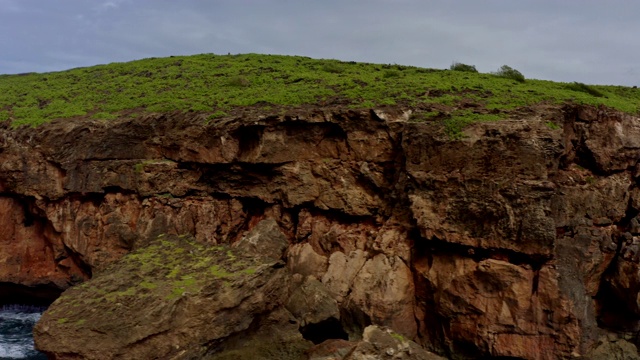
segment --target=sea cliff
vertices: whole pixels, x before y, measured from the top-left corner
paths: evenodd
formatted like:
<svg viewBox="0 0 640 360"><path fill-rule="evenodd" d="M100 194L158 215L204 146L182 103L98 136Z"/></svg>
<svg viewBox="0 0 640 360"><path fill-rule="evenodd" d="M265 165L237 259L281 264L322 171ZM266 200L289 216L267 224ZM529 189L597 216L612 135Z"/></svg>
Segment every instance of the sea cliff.
<svg viewBox="0 0 640 360"><path fill-rule="evenodd" d="M408 107L386 107L370 110L351 110L340 107L299 107L277 114L254 110L209 121L196 113L175 112L106 121L60 120L33 128L4 126L0 131L0 223L4 232L0 246L0 290L16 295L68 289L45 313L35 330L37 347L55 359L92 358L253 358L239 350L277 344L263 352L280 358L363 359L372 354L384 358L476 358L565 359L583 356L598 359L618 353L636 357L635 335L638 330L640 277L638 270L640 119L609 108L578 105L541 105L501 121L475 123L453 138L434 122L415 122Z"/></svg>

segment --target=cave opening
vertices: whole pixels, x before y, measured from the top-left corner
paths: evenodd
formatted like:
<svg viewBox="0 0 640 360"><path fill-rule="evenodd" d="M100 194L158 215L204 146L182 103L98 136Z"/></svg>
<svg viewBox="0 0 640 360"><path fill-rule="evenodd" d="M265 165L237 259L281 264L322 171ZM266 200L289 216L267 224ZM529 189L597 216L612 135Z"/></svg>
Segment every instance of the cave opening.
<svg viewBox="0 0 640 360"><path fill-rule="evenodd" d="M312 342L317 345L327 340L336 339L348 340L349 336L343 328L339 320L335 318L330 318L317 323L304 326L300 328L300 333L302 334L303 338Z"/></svg>
<svg viewBox="0 0 640 360"><path fill-rule="evenodd" d="M595 298L597 315L597 322L599 327L605 329L617 332L636 332L640 331L640 317L633 312L619 297L607 282L603 279L598 293Z"/></svg>
<svg viewBox="0 0 640 360"><path fill-rule="evenodd" d="M60 296L63 290L54 285L46 285L28 286L5 282L0 282L0 306L13 305L18 305L41 307L47 307Z"/></svg>
<svg viewBox="0 0 640 360"><path fill-rule="evenodd" d="M627 332L638 333L640 330L640 318L637 307L634 307L628 300L627 294L637 293L639 289L635 286L627 287L622 292L619 285L614 285L615 279L619 278L620 274L618 274L620 262L628 261L624 255L625 247L629 245L629 240L633 239L632 235L637 235L638 217L639 212L633 205L630 198L627 210L624 218L619 221L618 228L621 233L618 237L612 239L616 245L615 256L601 276L598 291L594 298L596 310L596 317L597 323L600 328L616 332ZM638 344L638 338L634 341Z"/></svg>
<svg viewBox="0 0 640 360"><path fill-rule="evenodd" d="M239 144L238 159L242 160L250 158L255 155L259 148L260 144L264 131L265 126L244 126L239 128L234 132L233 136L238 140Z"/></svg>

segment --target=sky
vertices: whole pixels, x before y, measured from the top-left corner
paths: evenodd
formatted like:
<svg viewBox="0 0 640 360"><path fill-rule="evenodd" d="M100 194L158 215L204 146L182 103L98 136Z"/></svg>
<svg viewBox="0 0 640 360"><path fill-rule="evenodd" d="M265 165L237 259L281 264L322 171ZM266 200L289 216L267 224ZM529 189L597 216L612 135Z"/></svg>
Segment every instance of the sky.
<svg viewBox="0 0 640 360"><path fill-rule="evenodd" d="M353 61L408 65L433 68L448 68L454 61L475 65L480 72L491 72L506 64L520 71L528 78L593 84L640 85L640 20L640 1L629 0L297 0L0 0L0 74L57 71L71 68L146 58L207 53L224 54L252 53L297 55Z"/></svg>

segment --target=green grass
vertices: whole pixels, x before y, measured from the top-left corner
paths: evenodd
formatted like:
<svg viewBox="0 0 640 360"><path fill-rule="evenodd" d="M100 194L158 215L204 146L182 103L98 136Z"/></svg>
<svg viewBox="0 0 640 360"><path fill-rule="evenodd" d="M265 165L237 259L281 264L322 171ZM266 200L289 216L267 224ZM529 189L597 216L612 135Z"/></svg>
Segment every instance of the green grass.
<svg viewBox="0 0 640 360"><path fill-rule="evenodd" d="M138 285L141 287L145 289L151 290L156 289L158 285L152 282L148 281L143 281Z"/></svg>
<svg viewBox="0 0 640 360"><path fill-rule="evenodd" d="M553 130L557 130L561 128L560 126L555 123L551 121L549 121L544 124L550 129Z"/></svg>
<svg viewBox="0 0 640 360"><path fill-rule="evenodd" d="M118 270L130 276L130 281L122 281L122 275L114 274L104 277L110 279L100 286L89 286L89 282L76 286L95 295L90 301L104 301L114 302L127 301L133 297L140 299L151 297L174 300L186 294L194 294L200 292L205 286L228 286L258 272L263 260L257 257L248 257L225 245L211 246L196 242L190 235L169 235L161 234L150 245L128 254L119 261ZM84 296L73 300L72 304L83 300Z"/></svg>
<svg viewBox="0 0 640 360"><path fill-rule="evenodd" d="M234 275L233 273L227 271L223 268L222 268L218 265L211 265L209 269L210 274L219 278L230 277Z"/></svg>
<svg viewBox="0 0 640 360"><path fill-rule="evenodd" d="M405 337L403 335L393 332L389 335L395 339L401 342L405 342L407 341Z"/></svg>
<svg viewBox="0 0 640 360"><path fill-rule="evenodd" d="M465 126L472 122L507 118L512 110L541 103L559 104L567 102L605 106L634 114L639 112L640 90L618 86L599 86L528 79L524 82L491 74L431 69L398 65L387 65L312 59L306 57L250 54L238 55L203 55L145 59L42 74L0 75L0 120L10 120L14 126L25 125L36 126L54 119L83 118L105 121L153 112L190 111L202 114L207 121L235 114L248 107L278 114L282 109L304 105L323 106L343 106L354 109L363 109L385 105L394 105L412 108L418 113L444 113L438 119L449 133L456 134ZM478 103L473 113L458 110L460 103Z"/></svg>
<svg viewBox="0 0 640 360"><path fill-rule="evenodd" d="M445 131L449 137L454 138L460 138L462 135L462 130L467 126L473 123L484 121L495 121L503 119L503 116L495 114L481 114L468 111L455 111L451 117L443 120Z"/></svg>

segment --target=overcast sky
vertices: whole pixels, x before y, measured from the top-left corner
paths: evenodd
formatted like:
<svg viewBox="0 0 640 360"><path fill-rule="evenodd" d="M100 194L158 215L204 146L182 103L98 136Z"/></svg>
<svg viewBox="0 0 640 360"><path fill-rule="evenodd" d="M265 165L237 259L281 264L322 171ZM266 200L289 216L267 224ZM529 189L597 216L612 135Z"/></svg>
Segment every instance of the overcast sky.
<svg viewBox="0 0 640 360"><path fill-rule="evenodd" d="M576 81L595 84L640 85L640 20L640 1L624 0L268 0L0 0L0 73L41 72L144 58L205 53L259 53L282 54L439 68L447 68L455 61L474 65L482 72L496 71L504 63L520 70L526 77L559 81Z"/></svg>

